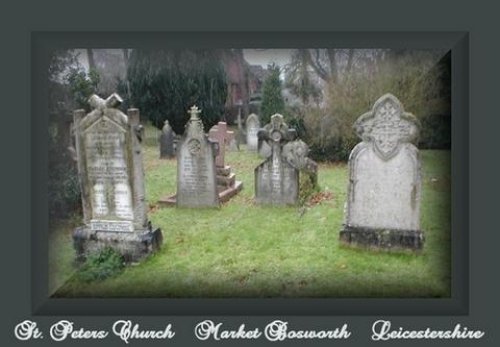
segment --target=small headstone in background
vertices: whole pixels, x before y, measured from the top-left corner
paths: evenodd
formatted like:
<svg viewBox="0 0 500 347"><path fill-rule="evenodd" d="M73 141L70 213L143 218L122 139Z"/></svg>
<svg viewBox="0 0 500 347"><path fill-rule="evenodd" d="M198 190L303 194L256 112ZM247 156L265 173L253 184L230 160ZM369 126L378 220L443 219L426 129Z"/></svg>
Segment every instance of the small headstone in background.
<svg viewBox="0 0 500 347"><path fill-rule="evenodd" d="M265 161L255 168L255 199L258 204L285 205L291 205L296 204L298 200L299 182L299 174L298 170L288 163L282 152L285 145L296 138L296 133L294 129L289 129L283 119L283 115L276 114L271 117L271 122L258 132L258 136L271 147L271 154Z"/></svg>
<svg viewBox="0 0 500 347"><path fill-rule="evenodd" d="M257 134L260 128L260 123L259 119L257 115L252 113L247 117L246 122L246 137L247 149L250 151L257 151L258 143L258 139Z"/></svg>
<svg viewBox="0 0 500 347"><path fill-rule="evenodd" d="M165 120L160 137L160 158L162 159L167 158L171 158L175 157L175 151L174 142L175 134L173 130L169 124L168 120Z"/></svg>
<svg viewBox="0 0 500 347"><path fill-rule="evenodd" d="M346 243L381 248L402 248L421 249L424 241L423 233L420 229L420 214L421 180L419 151L411 142L416 142L418 133L418 124L415 116L405 112L399 100L391 94L386 94L377 100L371 111L362 115L355 123L356 134L363 140L352 150L349 161L349 186L344 227L340 234L340 240Z"/></svg>
<svg viewBox="0 0 500 347"><path fill-rule="evenodd" d="M88 254L100 251L107 247L111 247L120 253L129 261L135 261L151 253L162 244L162 235L160 229L153 231L147 217L147 207L145 199L144 178L140 141L142 128L139 123L139 113L137 109L129 109L127 116L116 108L122 101L118 94L112 94L106 101L93 94L89 101L94 111L86 115L83 109L74 112L74 130L78 170L82 195L83 215L84 226L75 229L73 236L78 259L85 259Z"/></svg>

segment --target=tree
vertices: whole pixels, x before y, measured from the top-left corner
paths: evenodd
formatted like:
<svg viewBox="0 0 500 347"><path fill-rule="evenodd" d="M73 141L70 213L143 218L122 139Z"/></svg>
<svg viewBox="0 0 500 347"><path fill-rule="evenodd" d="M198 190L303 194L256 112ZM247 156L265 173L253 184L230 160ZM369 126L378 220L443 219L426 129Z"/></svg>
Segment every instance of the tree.
<svg viewBox="0 0 500 347"><path fill-rule="evenodd" d="M53 51L48 68L48 103L49 119L48 158L48 201L50 217L66 217L80 207L80 193L76 166L67 148L71 143L71 132L72 110L78 107L69 84L68 76L79 70L78 54L73 50Z"/></svg>
<svg viewBox="0 0 500 347"><path fill-rule="evenodd" d="M306 112L304 122L308 136L305 140L311 146L311 156L317 160L346 160L353 147L359 140L354 132L352 125L359 116L369 110L380 96L389 92L394 93L403 104L406 110L413 113L421 122L420 147L446 148L449 144L449 108L450 102L446 86L450 84L445 77L446 70L450 68L450 62L443 58L444 51L402 50L398 52L366 49L353 51L351 62L348 54L339 59L340 53L336 54L337 70L335 78L330 78L325 91L325 105L323 109Z"/></svg>
<svg viewBox="0 0 500 347"><path fill-rule="evenodd" d="M321 90L319 85L312 80L311 76L313 73L309 67L308 51L304 49L297 49L292 55L290 64L286 67L285 86L295 95L301 100L302 104L307 105L310 101L314 101L317 103L321 97Z"/></svg>
<svg viewBox="0 0 500 347"><path fill-rule="evenodd" d="M223 115L227 92L226 76L220 59L221 53L216 50L198 50L133 50L130 55L127 72L127 77L131 95L131 104L140 109L142 114L146 115L155 126L161 129L165 120L168 120L174 131L179 134L184 132L185 125L189 119L188 110L191 106L196 105L202 110L201 117L206 131L220 120Z"/></svg>
<svg viewBox="0 0 500 347"><path fill-rule="evenodd" d="M264 82L263 87L263 91L262 102L260 111L261 115L261 120L264 125L270 122L270 119L273 114L277 113L284 114L285 105L284 100L281 93L282 89L282 83L280 77L280 67L274 64L267 66L270 74Z"/></svg>

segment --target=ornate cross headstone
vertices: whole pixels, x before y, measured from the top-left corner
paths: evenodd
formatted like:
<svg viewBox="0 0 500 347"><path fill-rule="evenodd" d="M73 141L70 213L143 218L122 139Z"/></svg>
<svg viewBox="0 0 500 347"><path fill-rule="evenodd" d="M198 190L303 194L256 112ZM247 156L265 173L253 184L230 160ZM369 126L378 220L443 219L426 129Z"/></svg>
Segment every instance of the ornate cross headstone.
<svg viewBox="0 0 500 347"><path fill-rule="evenodd" d="M209 133L209 137L212 141L216 141L219 145L219 151L216 157L215 163L217 167L224 167L225 153L226 146L229 145L229 135L227 129L227 124L224 122L218 122L218 124L210 129Z"/></svg>
<svg viewBox="0 0 500 347"><path fill-rule="evenodd" d="M175 157L174 140L175 134L169 124L168 120L165 120L160 137L160 158L171 158Z"/></svg>
<svg viewBox="0 0 500 347"><path fill-rule="evenodd" d="M420 228L420 205L421 187L420 164L418 149L410 142L416 141L418 133L418 123L414 116L404 111L403 107L397 98L389 93L377 100L371 111L361 116L354 125L357 134L363 141L356 146L351 153L349 161L350 178L344 228L340 235L341 240L348 243L385 248L405 248L420 249L423 244L423 234Z"/></svg>
<svg viewBox="0 0 500 347"><path fill-rule="evenodd" d="M284 121L282 115L276 114L271 117L271 122L258 132L258 136L270 146L271 150L271 156L269 157L255 169L255 195L257 203L277 205L296 204L298 199L298 170L288 163L286 159L282 154L282 149L284 145L296 137L296 133L294 129L289 129Z"/></svg>
<svg viewBox="0 0 500 347"><path fill-rule="evenodd" d="M158 229L153 232L147 218L144 185L144 179L140 141L141 127L139 123L139 113L137 109L129 109L127 116L116 108L123 101L116 93L104 100L93 94L89 101L93 111L86 115L83 110L74 111L74 123L75 141L79 176L82 195L83 215L84 226L76 229L74 233L75 245L79 257L84 258L90 252L99 250L109 246L116 249L130 260L136 260L150 253L161 244L161 231Z"/></svg>

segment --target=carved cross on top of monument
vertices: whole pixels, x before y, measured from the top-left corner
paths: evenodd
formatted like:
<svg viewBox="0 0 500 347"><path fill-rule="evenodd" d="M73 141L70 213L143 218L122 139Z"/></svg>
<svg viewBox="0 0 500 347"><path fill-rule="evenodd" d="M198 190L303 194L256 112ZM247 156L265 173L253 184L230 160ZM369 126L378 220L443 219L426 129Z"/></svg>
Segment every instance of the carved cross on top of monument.
<svg viewBox="0 0 500 347"><path fill-rule="evenodd" d="M279 114L274 114L271 118L271 122L266 125L263 129L259 130L258 137L265 141L272 147L276 144L282 145L290 141L294 140L297 136L296 130L292 128L289 128L287 124L283 121L283 116Z"/></svg>
<svg viewBox="0 0 500 347"><path fill-rule="evenodd" d="M187 135L191 137L202 137L203 135L203 124L199 116L200 112L201 114L201 109L200 109L195 105L194 105L188 110L188 114L190 114L190 118L186 125L186 127Z"/></svg>
<svg viewBox="0 0 500 347"><path fill-rule="evenodd" d="M89 103L93 110L94 109L99 109L101 110L105 108L115 108L119 106L123 101L121 97L116 93L113 93L105 100L101 98L97 95L96 94L92 95L89 99Z"/></svg>
<svg viewBox="0 0 500 347"><path fill-rule="evenodd" d="M201 109L200 109L195 105L193 105L189 110L188 112L191 116L190 120L198 120L199 118L198 114L199 115L201 113Z"/></svg>
<svg viewBox="0 0 500 347"><path fill-rule="evenodd" d="M372 143L376 154L384 160L388 160L395 156L399 151L401 144L416 141L418 134L418 120L410 113L405 112L402 105L398 99L391 94L386 94L376 101L371 111L360 116L354 125L357 134L364 142Z"/></svg>

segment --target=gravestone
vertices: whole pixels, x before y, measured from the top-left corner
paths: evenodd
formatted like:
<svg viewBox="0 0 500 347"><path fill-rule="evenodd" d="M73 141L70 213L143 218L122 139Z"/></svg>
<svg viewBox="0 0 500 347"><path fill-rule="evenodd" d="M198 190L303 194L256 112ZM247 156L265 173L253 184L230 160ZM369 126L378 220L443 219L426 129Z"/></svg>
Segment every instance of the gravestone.
<svg viewBox="0 0 500 347"><path fill-rule="evenodd" d="M221 202L225 202L235 195L241 190L243 186L241 181L236 181L236 177L235 173L231 172L231 167L225 164L225 149L229 147L231 142L234 138L234 132L227 130L227 124L224 122L219 122L216 126L212 127L209 132L209 138L213 141L218 143L219 152L216 158L216 168L219 199Z"/></svg>
<svg viewBox="0 0 500 347"><path fill-rule="evenodd" d="M345 243L387 249L398 248L421 249L424 241L423 233L420 229L420 214L421 180L419 151L412 143L417 140L418 126L416 118L409 113L405 112L402 105L396 97L390 94L386 94L377 100L370 112L363 114L354 124L357 135L363 140L351 152L349 160L349 185L344 227L340 234L340 240Z"/></svg>
<svg viewBox="0 0 500 347"><path fill-rule="evenodd" d="M162 159L167 158L171 158L175 157L175 147L174 142L175 134L173 130L169 124L168 120L165 120L160 137L160 158Z"/></svg>
<svg viewBox="0 0 500 347"><path fill-rule="evenodd" d="M194 105L189 111L190 119L187 123L185 133L178 144L177 159L177 194L160 199L159 203L168 206L175 205L179 207L197 208L210 207L219 207L219 201L217 188L215 158L218 152L218 144L208 139L203 130L203 125L199 115L201 111Z"/></svg>
<svg viewBox="0 0 500 347"><path fill-rule="evenodd" d="M282 152L285 145L296 138L296 133L294 129L289 129L283 119L283 115L276 114L271 117L271 122L258 132L258 137L268 144L271 149L271 155L255 169L255 199L258 204L285 205L291 205L296 204L298 200L299 182L299 171L288 163Z"/></svg>
<svg viewBox="0 0 500 347"><path fill-rule="evenodd" d="M73 237L78 259L83 260L89 253L102 250L107 247L113 248L122 254L128 261L135 261L151 253L161 245L162 237L160 229L153 230L147 218L147 207L145 199L144 178L140 141L142 128L139 123L139 110L130 108L126 116L117 107L123 102L117 94L112 94L106 101L93 94L89 101L93 111L86 115L84 110L74 111L74 130L77 161L82 200L84 225L74 230Z"/></svg>
<svg viewBox="0 0 500 347"><path fill-rule="evenodd" d="M257 134L260 128L260 123L259 119L257 115L252 113L247 117L246 122L246 135L247 149L250 151L257 151L258 143L258 139Z"/></svg>

